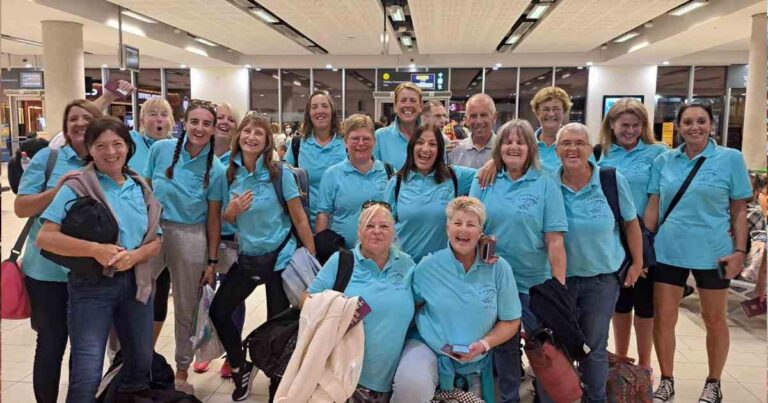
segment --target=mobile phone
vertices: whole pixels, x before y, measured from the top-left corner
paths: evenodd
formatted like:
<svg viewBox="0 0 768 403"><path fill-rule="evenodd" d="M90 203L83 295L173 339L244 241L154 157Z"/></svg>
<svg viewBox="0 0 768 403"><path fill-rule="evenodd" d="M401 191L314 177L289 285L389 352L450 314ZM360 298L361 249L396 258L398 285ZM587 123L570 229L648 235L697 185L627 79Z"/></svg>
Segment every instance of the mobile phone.
<svg viewBox="0 0 768 403"><path fill-rule="evenodd" d="M765 301L761 302L759 297L756 297L749 300L741 302L741 306L744 311L745 315L749 318L760 315L765 315L767 310L767 306Z"/></svg>
<svg viewBox="0 0 768 403"><path fill-rule="evenodd" d="M496 240L489 236L483 236L478 242L480 250L480 255L481 259L485 261L489 261L495 254L496 244Z"/></svg>
<svg viewBox="0 0 768 403"><path fill-rule="evenodd" d="M119 84L118 81L112 81L108 83L107 82L106 88L107 90L116 95L121 99L127 97L129 93L119 88Z"/></svg>
<svg viewBox="0 0 768 403"><path fill-rule="evenodd" d="M469 346L460 344L454 344L450 347L452 348L452 353L457 354L469 354L470 350Z"/></svg>
<svg viewBox="0 0 768 403"><path fill-rule="evenodd" d="M727 279L727 265L723 262L719 262L718 265L718 275L721 280L723 280Z"/></svg>

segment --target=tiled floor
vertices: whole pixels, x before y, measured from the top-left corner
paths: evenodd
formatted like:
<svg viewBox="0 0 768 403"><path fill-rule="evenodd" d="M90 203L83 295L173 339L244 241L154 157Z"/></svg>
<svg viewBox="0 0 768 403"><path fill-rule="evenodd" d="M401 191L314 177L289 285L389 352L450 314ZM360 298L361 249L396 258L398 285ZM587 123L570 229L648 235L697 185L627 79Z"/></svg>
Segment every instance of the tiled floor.
<svg viewBox="0 0 768 403"><path fill-rule="evenodd" d="M742 403L767 402L766 395L766 318L747 319L737 307L739 301L733 298L729 302L733 313L728 317L731 334L731 345L728 361L722 379L725 401ZM700 392L707 373L707 362L704 326L699 314L698 301L695 295L684 300L677 330L677 348L675 366L677 402L695 402ZM32 383L32 362L34 354L35 334L31 329L28 321L3 321L0 327L2 334L2 364L0 376L2 395L2 401L12 403L34 402ZM218 373L222 360L216 360L207 374L190 373L190 381L194 384L197 396L206 403L231 402L232 384L221 379ZM3 191L1 212L2 226L2 257L6 256L23 224L13 213L13 194ZM246 332L264 321L266 313L263 288L259 288L247 301ZM173 329L173 309L170 303L168 319L156 348L172 364L174 352ZM249 402L267 402L267 379L260 373L256 379ZM64 401L68 379L66 361L62 373L59 401ZM658 366L654 357L654 372L659 374ZM522 400L528 403L530 398Z"/></svg>

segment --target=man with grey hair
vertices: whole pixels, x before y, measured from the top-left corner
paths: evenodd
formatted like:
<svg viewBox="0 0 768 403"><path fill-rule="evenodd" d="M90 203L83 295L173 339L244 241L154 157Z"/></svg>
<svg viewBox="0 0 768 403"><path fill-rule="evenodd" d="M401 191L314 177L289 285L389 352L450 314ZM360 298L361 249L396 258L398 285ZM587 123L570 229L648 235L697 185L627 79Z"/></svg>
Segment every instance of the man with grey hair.
<svg viewBox="0 0 768 403"><path fill-rule="evenodd" d="M449 123L448 114L446 109L440 101L431 100L426 102L422 110L422 115L424 122L428 122L434 125L442 131L445 125Z"/></svg>
<svg viewBox="0 0 768 403"><path fill-rule="evenodd" d="M497 114L494 101L489 95L480 93L470 97L466 103L466 119L471 131L471 136L460 141L448 155L450 164L459 165L474 168L481 168L491 157L494 138L493 128L497 119Z"/></svg>

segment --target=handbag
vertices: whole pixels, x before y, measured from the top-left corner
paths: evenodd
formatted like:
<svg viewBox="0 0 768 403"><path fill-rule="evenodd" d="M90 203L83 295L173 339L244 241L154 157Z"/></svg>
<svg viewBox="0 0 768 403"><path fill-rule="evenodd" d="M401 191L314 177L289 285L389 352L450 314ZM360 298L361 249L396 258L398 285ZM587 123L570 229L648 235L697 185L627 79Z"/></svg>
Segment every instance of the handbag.
<svg viewBox="0 0 768 403"><path fill-rule="evenodd" d="M537 380L548 396L555 402L571 402L581 399L583 393L578 372L575 368L571 359L552 342L553 338L551 330L545 328L538 331L532 335L524 334L525 345L523 349L530 364L533 368Z"/></svg>
<svg viewBox="0 0 768 403"><path fill-rule="evenodd" d="M24 275L17 261L35 218L33 217L28 219L17 240L11 251L9 258L3 261L0 267L0 279L2 291L0 304L0 317L3 319L28 319L31 315L31 307L29 297L24 280Z"/></svg>

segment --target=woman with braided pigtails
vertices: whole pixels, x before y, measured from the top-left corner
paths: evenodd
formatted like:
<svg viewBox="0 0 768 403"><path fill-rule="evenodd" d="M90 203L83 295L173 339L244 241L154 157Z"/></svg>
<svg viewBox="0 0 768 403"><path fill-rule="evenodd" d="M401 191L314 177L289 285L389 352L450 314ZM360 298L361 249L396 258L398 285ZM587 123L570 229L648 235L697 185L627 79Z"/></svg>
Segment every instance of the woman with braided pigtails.
<svg viewBox="0 0 768 403"><path fill-rule="evenodd" d="M207 267L216 265L221 231L220 213L224 190L224 166L215 155L214 149L215 139L216 112L210 103L193 100L184 115L185 130L179 139L162 140L155 143L150 150L144 175L153 187L155 195L162 205L161 225L164 239L163 246L157 257L151 262L157 273L167 265L171 275L175 316L176 374L176 389L193 394L192 386L187 382L188 370L193 358L193 350L190 338L193 333L193 319L195 310L197 289L201 283L215 284L214 275L204 276Z"/></svg>

